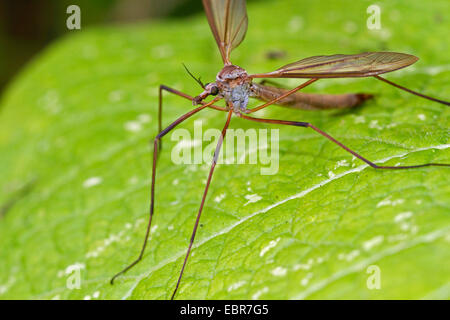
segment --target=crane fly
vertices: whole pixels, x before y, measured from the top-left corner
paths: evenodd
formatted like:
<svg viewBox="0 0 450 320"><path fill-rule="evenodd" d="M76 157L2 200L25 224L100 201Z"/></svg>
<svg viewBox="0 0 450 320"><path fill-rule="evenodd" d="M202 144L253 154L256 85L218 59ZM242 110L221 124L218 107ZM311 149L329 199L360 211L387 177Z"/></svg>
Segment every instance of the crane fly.
<svg viewBox="0 0 450 320"><path fill-rule="evenodd" d="M202 0L206 16L223 61L224 66L218 73L214 82L205 85L188 72L201 86L203 90L200 94L194 97L164 85L160 85L158 118L159 132L154 142L149 218L143 245L138 258L111 279L111 285L117 277L130 269L142 259L146 247L154 212L156 164L162 138L176 126L200 111L209 108L227 113L227 118L216 147L189 244L171 299L175 298L190 254L220 150L233 114L241 118L256 122L309 128L331 141L375 169L399 170L432 166L450 166L450 164L431 163L403 166L380 166L362 156L311 123L253 117L248 115L275 104L293 108L317 110L352 108L371 98L370 94L358 93L352 94L306 94L298 91L321 79L326 78L373 77L395 87L426 99L449 106L449 102L427 96L392 82L379 75L406 67L416 62L418 58L409 54L390 52L367 52L356 54L340 54L310 57L285 65L274 71L266 73L248 74L245 69L231 63L230 54L244 39L248 24L245 0ZM163 130L161 125L162 101L163 90L192 101L195 108L180 117ZM257 78L303 78L308 80L292 89L286 89L253 82ZM249 98L255 98L266 102L254 108L248 108ZM215 105L220 99L225 99L225 107ZM215 97L207 103L205 99L210 96Z"/></svg>

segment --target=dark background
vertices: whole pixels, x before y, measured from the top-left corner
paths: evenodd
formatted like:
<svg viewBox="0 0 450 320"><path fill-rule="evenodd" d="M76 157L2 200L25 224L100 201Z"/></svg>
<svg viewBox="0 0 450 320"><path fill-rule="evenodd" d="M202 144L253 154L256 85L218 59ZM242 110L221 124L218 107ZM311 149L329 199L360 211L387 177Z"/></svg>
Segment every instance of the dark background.
<svg viewBox="0 0 450 320"><path fill-rule="evenodd" d="M117 24L149 21L153 19L185 17L203 11L201 0L0 0L0 94L11 79L32 57L52 41L68 32L74 32L66 28L66 21L69 16L66 12L68 6L74 4L79 6L81 10L81 30L97 25L106 24Z"/></svg>

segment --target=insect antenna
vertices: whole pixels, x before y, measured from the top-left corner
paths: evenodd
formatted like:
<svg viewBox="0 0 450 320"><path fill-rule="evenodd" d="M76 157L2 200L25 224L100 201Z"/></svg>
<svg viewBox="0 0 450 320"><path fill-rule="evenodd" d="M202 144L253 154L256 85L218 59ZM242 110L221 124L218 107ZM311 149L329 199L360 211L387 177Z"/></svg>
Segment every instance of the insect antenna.
<svg viewBox="0 0 450 320"><path fill-rule="evenodd" d="M196 78L190 71L183 62L182 64L189 75L204 89L205 89L205 86L201 80L201 78L200 77Z"/></svg>

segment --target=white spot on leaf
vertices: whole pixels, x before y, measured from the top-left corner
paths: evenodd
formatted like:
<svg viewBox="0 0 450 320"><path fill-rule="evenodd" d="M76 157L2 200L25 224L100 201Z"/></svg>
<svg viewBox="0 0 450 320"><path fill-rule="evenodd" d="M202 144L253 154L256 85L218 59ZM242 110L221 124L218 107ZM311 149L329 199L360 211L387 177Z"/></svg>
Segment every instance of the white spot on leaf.
<svg viewBox="0 0 450 320"><path fill-rule="evenodd" d="M310 273L307 274L300 282L302 286L306 286L309 282L313 275L314 274L310 272Z"/></svg>
<svg viewBox="0 0 450 320"><path fill-rule="evenodd" d="M262 288L263 289L257 291L256 293L252 295L252 299L255 300L259 299L259 297L263 294L268 292L269 290L269 288L267 287L266 287Z"/></svg>
<svg viewBox="0 0 450 320"><path fill-rule="evenodd" d="M249 201L243 205L245 206L251 203L254 203L262 199L262 197L256 194L252 194L250 195L246 195L245 198L246 199Z"/></svg>
<svg viewBox="0 0 450 320"><path fill-rule="evenodd" d="M369 128L381 130L384 128L382 126L378 124L378 120L372 120L369 125Z"/></svg>
<svg viewBox="0 0 450 320"><path fill-rule="evenodd" d="M377 208L380 207L390 205L394 206L405 203L404 202L404 199L390 200L391 196L388 196L388 197L381 201L377 204Z"/></svg>
<svg viewBox="0 0 450 320"><path fill-rule="evenodd" d="M215 197L214 201L218 203L219 203L225 198L226 194L224 193L222 194L221 194Z"/></svg>
<svg viewBox="0 0 450 320"><path fill-rule="evenodd" d="M342 160L338 161L334 168L337 169L338 167L342 167L345 166L345 167L349 166L349 162L348 164L347 160L343 159L345 160Z"/></svg>
<svg viewBox="0 0 450 320"><path fill-rule="evenodd" d="M384 236L382 235L378 236L377 236L369 240L365 241L362 245L364 249L365 250L367 251L374 247L379 245L383 242L384 238Z"/></svg>
<svg viewBox="0 0 450 320"><path fill-rule="evenodd" d="M234 283L229 286L227 290L229 292L230 292L239 288L246 284L246 281L240 281L235 283Z"/></svg>
<svg viewBox="0 0 450 320"><path fill-rule="evenodd" d="M410 218L413 214L412 212L408 211L409 212L405 212L399 213L399 214L395 216L394 221L397 222L397 223Z"/></svg>
<svg viewBox="0 0 450 320"><path fill-rule="evenodd" d="M304 22L302 17L300 16L295 16L289 21L288 26L288 31L291 33L295 33L299 31L303 26Z"/></svg>
<svg viewBox="0 0 450 320"><path fill-rule="evenodd" d="M355 258L360 254L360 251L358 250L354 250L346 254L345 253L341 253L338 255L338 259L341 260L351 261Z"/></svg>
<svg viewBox="0 0 450 320"><path fill-rule="evenodd" d="M83 182L83 187L85 188L89 188L98 185L103 181L101 177L91 177L89 178Z"/></svg>
<svg viewBox="0 0 450 320"><path fill-rule="evenodd" d="M150 122L151 118L151 116L147 114L140 114L137 119L140 123L146 123Z"/></svg>
<svg viewBox="0 0 450 320"><path fill-rule="evenodd" d="M12 277L8 279L8 281L4 284L0 285L0 294L3 294L7 292L11 286L15 283L16 279L13 277Z"/></svg>
<svg viewBox="0 0 450 320"><path fill-rule="evenodd" d="M137 132L141 130L142 128L142 126L140 122L136 121L129 121L124 124L125 131L126 130L132 132Z"/></svg>
<svg viewBox="0 0 450 320"><path fill-rule="evenodd" d="M285 276L287 273L287 269L282 267L277 267L271 271L271 274L275 276Z"/></svg>
<svg viewBox="0 0 450 320"><path fill-rule="evenodd" d="M365 123L366 121L364 116L355 116L354 123L357 124L361 123Z"/></svg>
<svg viewBox="0 0 450 320"><path fill-rule="evenodd" d="M267 251L271 250L270 249L275 247L278 243L280 239L280 237L279 237L275 240L270 241L268 245L263 248L260 252L260 257L263 257Z"/></svg>
<svg viewBox="0 0 450 320"><path fill-rule="evenodd" d="M123 92L119 90L114 91L110 92L109 96L109 100L112 102L117 102L121 100L123 96Z"/></svg>

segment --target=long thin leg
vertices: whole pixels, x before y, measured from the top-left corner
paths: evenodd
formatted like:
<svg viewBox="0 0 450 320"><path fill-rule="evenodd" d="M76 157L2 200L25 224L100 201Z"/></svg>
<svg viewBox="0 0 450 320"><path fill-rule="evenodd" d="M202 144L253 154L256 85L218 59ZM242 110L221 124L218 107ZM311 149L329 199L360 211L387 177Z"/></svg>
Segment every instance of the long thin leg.
<svg viewBox="0 0 450 320"><path fill-rule="evenodd" d="M193 115L216 102L221 98L217 98L205 104L194 109L180 117L171 124L157 135L154 141L153 163L152 170L151 195L151 199L149 213L149 219L147 227L143 245L138 258L125 268L119 272L111 278L110 283L113 284L115 279L120 275L127 271L135 265L142 259L147 243L148 237L150 232L152 219L154 211L154 201L155 185L156 169L156 165L158 154L158 145L162 137L163 137L174 128L179 124Z"/></svg>
<svg viewBox="0 0 450 320"><path fill-rule="evenodd" d="M248 109L246 113L250 114L251 113L255 112L273 104L286 97L307 86L318 80L318 78L314 78L307 81L293 89L292 89L272 100L264 104L254 108L250 109Z"/></svg>
<svg viewBox="0 0 450 320"><path fill-rule="evenodd" d="M445 101L428 96L417 92L397 84L390 81L377 75L374 77L395 87L410 93L426 99L440 103L445 105L450 106L450 102Z"/></svg>
<svg viewBox="0 0 450 320"><path fill-rule="evenodd" d="M192 101L193 99L194 98L182 92L164 85L160 85L159 90L159 98L158 119L158 132L162 132L162 110L163 96L162 94L163 90L168 92L179 96ZM228 111L226 110L228 109L213 105L211 105L208 107L221 111Z"/></svg>
<svg viewBox="0 0 450 320"><path fill-rule="evenodd" d="M404 169L417 168L431 166L450 166L450 164L432 163L422 164L418 165L404 166L380 166L376 164L365 158L349 148L326 133L309 123L305 122L299 122L282 120L268 119L255 118L246 116L241 114L240 117L248 120L265 123L278 124L294 126L305 127L310 128L314 130L320 134L338 145L345 150L366 163L372 167L376 169Z"/></svg>
<svg viewBox="0 0 450 320"><path fill-rule="evenodd" d="M275 87L279 88L286 89L286 87L279 83L270 79L264 79L258 83L261 85L265 85L268 84Z"/></svg>
<svg viewBox="0 0 450 320"><path fill-rule="evenodd" d="M185 267L192 247L198 226L205 201L212 177L217 161L223 141L228 127L230 122L231 116L233 112L231 109L228 113L227 121L222 131L221 136L216 147L209 174L206 184L202 199L193 230L188 249L186 255L184 259L183 265L178 278L176 286L170 299L173 300L179 286Z"/></svg>

